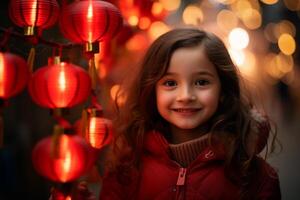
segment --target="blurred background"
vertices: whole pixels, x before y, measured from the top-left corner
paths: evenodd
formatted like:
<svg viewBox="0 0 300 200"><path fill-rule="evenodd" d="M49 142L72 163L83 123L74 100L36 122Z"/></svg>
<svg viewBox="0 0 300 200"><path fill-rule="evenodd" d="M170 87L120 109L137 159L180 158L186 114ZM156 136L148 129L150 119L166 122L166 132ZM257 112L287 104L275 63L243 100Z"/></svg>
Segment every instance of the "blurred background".
<svg viewBox="0 0 300 200"><path fill-rule="evenodd" d="M266 159L279 173L282 196L283 200L296 200L300 199L300 93L300 70L299 66L300 56L299 51L300 33L300 0L118 0L110 0L109 2L119 8L124 20L124 26L120 32L114 39L100 43L100 53L95 55L97 72L99 77L100 93L96 96L103 108L108 119L112 115L113 109L112 103L117 89L121 87L123 79L134 70L145 50L154 39L165 32L175 27L194 26L213 32L223 40L228 48L231 56L243 75L255 101L259 103L278 127L278 139L282 146L282 150L278 149ZM1 113L3 121L3 145L0 150L0 200L21 199L48 199L51 187L53 183L37 174L32 164L31 153L34 146L38 141L52 133L55 122L51 116L51 111L34 104L26 89L1 105ZM11 21L8 10L9 0L2 0L0 10L0 36L1 48L27 59L33 43L17 37L9 36L7 41L6 29L22 34L23 30ZM87 69L88 63L80 45L70 48L62 49L62 58ZM53 47L38 42L35 46L36 52L33 70L46 65L49 57L53 56ZM61 33L57 24L41 32L45 40L62 44L70 43ZM64 113L64 117L73 125L81 116L81 110L86 106L86 102L69 109ZM99 193L101 178L96 172L92 171L81 179L87 180L93 191ZM74 1L58 0L58 5L69 4Z"/></svg>

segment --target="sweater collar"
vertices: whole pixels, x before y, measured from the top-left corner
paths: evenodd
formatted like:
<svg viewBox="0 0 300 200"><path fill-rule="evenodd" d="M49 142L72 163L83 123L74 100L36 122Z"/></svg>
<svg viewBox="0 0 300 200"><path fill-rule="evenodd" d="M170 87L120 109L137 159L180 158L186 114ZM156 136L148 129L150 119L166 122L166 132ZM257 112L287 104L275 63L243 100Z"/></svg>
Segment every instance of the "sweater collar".
<svg viewBox="0 0 300 200"><path fill-rule="evenodd" d="M163 159L171 159L171 153L168 141L165 138L162 134L162 133L155 131L151 131L146 134L144 147L147 152L154 156L159 157ZM224 160L226 155L224 145L217 136L212 136L210 140L210 142L207 142L207 146L203 147L203 150L201 151L196 159L196 162L201 161L199 162L204 162L212 160Z"/></svg>

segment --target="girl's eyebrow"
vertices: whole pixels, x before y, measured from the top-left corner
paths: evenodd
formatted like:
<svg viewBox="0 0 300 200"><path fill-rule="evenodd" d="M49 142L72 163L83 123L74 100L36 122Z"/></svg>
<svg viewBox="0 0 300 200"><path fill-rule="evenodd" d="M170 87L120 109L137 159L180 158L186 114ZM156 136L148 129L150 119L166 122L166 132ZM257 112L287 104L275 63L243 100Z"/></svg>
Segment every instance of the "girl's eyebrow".
<svg viewBox="0 0 300 200"><path fill-rule="evenodd" d="M206 71L200 71L195 73L195 75L205 75L213 77L215 77L215 75L214 74L210 72L205 70ZM167 72L166 71L165 76L172 75L177 75L180 73L172 72Z"/></svg>
<svg viewBox="0 0 300 200"><path fill-rule="evenodd" d="M195 73L198 75L205 75L213 77L214 77L216 76L212 73L208 71L202 71Z"/></svg>

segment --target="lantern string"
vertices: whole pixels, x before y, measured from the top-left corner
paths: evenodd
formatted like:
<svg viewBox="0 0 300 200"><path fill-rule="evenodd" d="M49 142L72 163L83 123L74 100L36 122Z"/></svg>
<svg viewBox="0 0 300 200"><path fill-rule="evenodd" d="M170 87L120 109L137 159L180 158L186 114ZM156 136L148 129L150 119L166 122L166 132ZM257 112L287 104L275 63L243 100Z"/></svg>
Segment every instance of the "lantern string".
<svg viewBox="0 0 300 200"><path fill-rule="evenodd" d="M70 196L72 192L73 186L74 188L74 183L72 182L67 182L65 183L56 183L53 187L52 185L51 192L51 199L56 200L60 199L67 200L71 200L72 198Z"/></svg>
<svg viewBox="0 0 300 200"><path fill-rule="evenodd" d="M59 125L64 129L71 129L72 126L71 125L68 121L61 116L57 115L53 115L53 117L56 121L58 124Z"/></svg>
<svg viewBox="0 0 300 200"><path fill-rule="evenodd" d="M87 128L88 118L88 114L87 109L83 109L80 122L80 135L83 137L85 137Z"/></svg>
<svg viewBox="0 0 300 200"><path fill-rule="evenodd" d="M57 56L61 57L62 55L62 46L58 47L53 47L52 52L52 57L56 57Z"/></svg>
<svg viewBox="0 0 300 200"><path fill-rule="evenodd" d="M92 84L92 90L96 90L97 82L97 76L95 62L94 57L93 57L89 59L89 67L88 71L91 78Z"/></svg>
<svg viewBox="0 0 300 200"><path fill-rule="evenodd" d="M29 37L27 36L14 31L12 29L8 28L6 28L0 27L0 32L8 33L10 36L21 39L34 45L38 44L37 43L46 45L52 47L61 48L65 48L69 49L77 47L81 47L81 44L70 43L66 44L62 44L55 42L46 40L40 36L39 35L37 36Z"/></svg>
<svg viewBox="0 0 300 200"><path fill-rule="evenodd" d="M93 90L92 89L91 96L91 103L92 107L96 108L100 110L102 110L102 107L98 101L96 92Z"/></svg>
<svg viewBox="0 0 300 200"><path fill-rule="evenodd" d="M3 49L6 47L11 34L11 32L13 28L14 27L9 27L11 28L6 29L4 32L3 38L1 42L0 43L0 48Z"/></svg>
<svg viewBox="0 0 300 200"><path fill-rule="evenodd" d="M30 73L34 72L33 71L33 68L35 56L35 47L32 47L30 50L29 56L28 56L27 60L27 64L29 68Z"/></svg>

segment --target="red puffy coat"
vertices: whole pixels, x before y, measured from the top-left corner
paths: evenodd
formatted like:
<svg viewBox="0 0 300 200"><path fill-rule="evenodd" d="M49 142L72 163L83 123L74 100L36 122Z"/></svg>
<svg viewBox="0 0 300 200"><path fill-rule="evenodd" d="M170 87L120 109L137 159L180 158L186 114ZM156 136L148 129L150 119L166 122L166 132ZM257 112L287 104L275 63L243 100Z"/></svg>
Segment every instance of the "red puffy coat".
<svg viewBox="0 0 300 200"><path fill-rule="evenodd" d="M224 166L225 152L221 145L216 145L209 146L200 153L197 159L190 164L187 168L183 168L174 161L170 159L168 144L164 137L159 133L155 132L151 132L147 134L145 149L142 159L142 167L139 171L133 170L128 172L128 177L120 183L117 181L118 177L118 173L113 173L107 174L104 178L100 196L100 200L119 200L117 199L128 200L134 199L143 200L173 200L177 199L196 200L233 200L239 198L239 187L226 178L224 172ZM263 160L258 157L260 168L260 174L255 185L257 195L256 199L265 200L277 200L281 198L278 176L274 170Z"/></svg>

